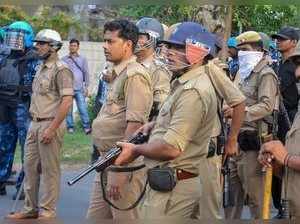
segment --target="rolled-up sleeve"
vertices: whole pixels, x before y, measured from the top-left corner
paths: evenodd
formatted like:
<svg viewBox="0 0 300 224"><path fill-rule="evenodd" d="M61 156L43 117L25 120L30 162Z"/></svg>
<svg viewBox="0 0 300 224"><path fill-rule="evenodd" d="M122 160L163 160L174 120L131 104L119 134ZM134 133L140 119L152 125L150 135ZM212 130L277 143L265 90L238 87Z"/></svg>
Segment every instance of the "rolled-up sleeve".
<svg viewBox="0 0 300 224"><path fill-rule="evenodd" d="M230 79L226 76L225 72L215 65L214 64L210 64L210 72L208 73L213 84L215 89L219 96L225 100L227 105L231 107L233 107L245 101L245 97L241 91L236 87Z"/></svg>
<svg viewBox="0 0 300 224"><path fill-rule="evenodd" d="M189 89L184 91L174 105L174 108L171 109L173 112L169 126L166 133L164 134L163 139L169 144L182 151L184 151L194 136L197 132L200 125L203 121L205 114L207 113L206 108L207 108L201 99L197 91L193 89Z"/></svg>
<svg viewBox="0 0 300 224"><path fill-rule="evenodd" d="M72 96L74 95L73 84L73 74L69 69L65 68L65 69L60 70L57 75L56 83L58 88L59 94L61 96Z"/></svg>
<svg viewBox="0 0 300 224"><path fill-rule="evenodd" d="M126 121L129 122L135 122L146 123L148 120L153 101L153 95L151 89L151 84L140 74L135 74L137 75L129 76L125 84L125 93L126 115Z"/></svg>

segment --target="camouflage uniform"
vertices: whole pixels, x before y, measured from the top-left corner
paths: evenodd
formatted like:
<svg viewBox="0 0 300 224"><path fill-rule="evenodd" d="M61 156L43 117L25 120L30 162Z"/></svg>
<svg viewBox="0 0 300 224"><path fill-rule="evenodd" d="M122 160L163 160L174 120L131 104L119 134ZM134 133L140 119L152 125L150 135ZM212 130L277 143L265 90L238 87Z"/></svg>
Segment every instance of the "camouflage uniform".
<svg viewBox="0 0 300 224"><path fill-rule="evenodd" d="M29 111L30 95L27 93L26 100L22 101L18 104L16 108L11 108L7 107L7 112L10 116L9 122L0 122L0 183L7 181L11 173L14 157L15 150L18 139L20 145L21 151L22 165L24 160L24 146L26 138L28 128L29 124ZM34 60L27 61L26 71L23 77L24 79L23 84L27 86L31 86L33 79L37 69L38 61ZM16 188L19 188L24 177L24 173L23 168L17 180Z"/></svg>

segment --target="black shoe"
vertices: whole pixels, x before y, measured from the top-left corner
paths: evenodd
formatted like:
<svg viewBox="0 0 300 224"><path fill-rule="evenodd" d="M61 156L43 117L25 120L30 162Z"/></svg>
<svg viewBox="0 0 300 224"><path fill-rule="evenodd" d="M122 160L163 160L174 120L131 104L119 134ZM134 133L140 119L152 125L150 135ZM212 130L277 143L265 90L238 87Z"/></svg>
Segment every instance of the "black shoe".
<svg viewBox="0 0 300 224"><path fill-rule="evenodd" d="M25 194L23 189L20 195L19 200L25 200ZM15 200L17 199L17 196L19 191L17 190L15 194L14 194L12 199Z"/></svg>
<svg viewBox="0 0 300 224"><path fill-rule="evenodd" d="M271 219L283 219L283 211L279 210L277 214L278 215L276 215Z"/></svg>
<svg viewBox="0 0 300 224"><path fill-rule="evenodd" d="M5 184L0 184L0 195L2 196L7 195L6 188Z"/></svg>

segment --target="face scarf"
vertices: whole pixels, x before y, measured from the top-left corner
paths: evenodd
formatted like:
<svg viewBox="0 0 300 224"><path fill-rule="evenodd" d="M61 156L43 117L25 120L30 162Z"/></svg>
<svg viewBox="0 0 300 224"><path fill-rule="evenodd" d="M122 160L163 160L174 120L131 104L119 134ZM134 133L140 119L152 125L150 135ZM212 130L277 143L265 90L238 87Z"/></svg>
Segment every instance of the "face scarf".
<svg viewBox="0 0 300 224"><path fill-rule="evenodd" d="M250 75L254 68L259 62L262 58L263 56L263 52L253 51L238 51L239 69L238 73L239 72L241 80L245 80Z"/></svg>

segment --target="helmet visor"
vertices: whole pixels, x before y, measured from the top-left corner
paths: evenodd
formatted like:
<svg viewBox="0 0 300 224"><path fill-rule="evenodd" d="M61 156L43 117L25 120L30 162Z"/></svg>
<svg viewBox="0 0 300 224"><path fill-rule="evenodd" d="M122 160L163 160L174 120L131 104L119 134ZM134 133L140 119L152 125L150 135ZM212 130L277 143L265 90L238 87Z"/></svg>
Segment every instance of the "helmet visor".
<svg viewBox="0 0 300 224"><path fill-rule="evenodd" d="M20 50L20 51L25 49L25 42L24 44L25 37L25 33L23 30L11 29L7 29L4 38L4 44L5 44L12 50Z"/></svg>

